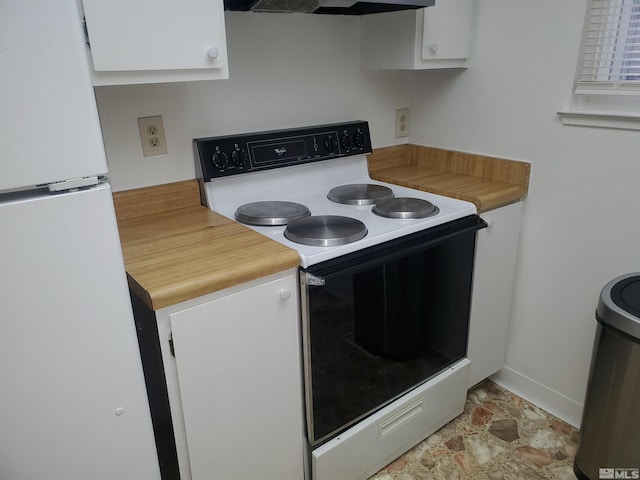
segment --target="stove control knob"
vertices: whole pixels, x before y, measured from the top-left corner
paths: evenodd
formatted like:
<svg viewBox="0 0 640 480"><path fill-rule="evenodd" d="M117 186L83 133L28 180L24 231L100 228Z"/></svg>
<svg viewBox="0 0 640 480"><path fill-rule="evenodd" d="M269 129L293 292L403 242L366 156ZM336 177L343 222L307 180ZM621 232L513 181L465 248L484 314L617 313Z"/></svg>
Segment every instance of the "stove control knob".
<svg viewBox="0 0 640 480"><path fill-rule="evenodd" d="M336 146L336 140L331 136L327 136L324 140L324 146L326 151L330 153L334 153Z"/></svg>
<svg viewBox="0 0 640 480"><path fill-rule="evenodd" d="M245 151L240 147L236 144L231 156L231 161L233 165L240 168L244 167L245 163L247 159L247 155Z"/></svg>
<svg viewBox="0 0 640 480"><path fill-rule="evenodd" d="M348 135L346 132L341 136L340 141L341 144L344 149L349 149L350 145L350 140Z"/></svg>
<svg viewBox="0 0 640 480"><path fill-rule="evenodd" d="M358 130L354 137L354 141L355 145L359 148L363 148L364 146L364 134L359 130Z"/></svg>
<svg viewBox="0 0 640 480"><path fill-rule="evenodd" d="M228 164L228 158L227 154L221 151L220 147L216 146L215 148L216 150L212 157L212 161L213 165L219 169L224 169Z"/></svg>

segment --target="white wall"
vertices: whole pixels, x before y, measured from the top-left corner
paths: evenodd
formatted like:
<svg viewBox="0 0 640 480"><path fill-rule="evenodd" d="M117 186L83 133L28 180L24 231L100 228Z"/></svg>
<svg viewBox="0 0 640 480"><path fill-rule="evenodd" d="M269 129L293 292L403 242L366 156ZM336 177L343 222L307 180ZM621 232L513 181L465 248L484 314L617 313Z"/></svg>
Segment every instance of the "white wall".
<svg viewBox="0 0 640 480"><path fill-rule="evenodd" d="M529 194L525 204L520 250L512 308L511 327L505 368L496 379L575 424L579 423L588 375L595 325L594 312L601 289L607 281L621 274L640 270L640 177L640 132L563 126L555 112L569 102L586 0L543 0L537 1L477 0L476 23L470 68L466 71L414 72L411 79L411 142L533 162Z"/></svg>
<svg viewBox="0 0 640 480"><path fill-rule="evenodd" d="M398 143L394 136L395 109L409 106L409 74L405 72L361 72L359 64L359 17L292 14L266 14L226 12L230 80L154 85L106 87L95 88L108 158L111 181L115 191L194 178L195 172L191 142L194 137L229 134L362 119L370 121L374 146ZM146 158L142 156L137 124L137 117L163 115L169 154Z"/></svg>

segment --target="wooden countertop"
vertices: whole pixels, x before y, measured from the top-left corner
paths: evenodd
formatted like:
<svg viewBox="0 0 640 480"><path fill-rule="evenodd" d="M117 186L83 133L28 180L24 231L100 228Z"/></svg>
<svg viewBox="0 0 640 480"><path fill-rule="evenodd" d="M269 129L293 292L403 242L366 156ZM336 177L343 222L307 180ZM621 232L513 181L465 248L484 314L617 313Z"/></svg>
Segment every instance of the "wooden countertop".
<svg viewBox="0 0 640 480"><path fill-rule="evenodd" d="M114 200L126 270L130 288L152 309L156 310L194 298L287 269L297 267L300 261L297 252L263 236L244 226L218 214L201 205L198 183L194 180L114 193Z"/></svg>
<svg viewBox="0 0 640 480"><path fill-rule="evenodd" d="M372 179L469 201L474 203L480 213L521 200L527 195L531 164L524 162L497 158L410 144L401 145L377 149L368 158L370 175Z"/></svg>

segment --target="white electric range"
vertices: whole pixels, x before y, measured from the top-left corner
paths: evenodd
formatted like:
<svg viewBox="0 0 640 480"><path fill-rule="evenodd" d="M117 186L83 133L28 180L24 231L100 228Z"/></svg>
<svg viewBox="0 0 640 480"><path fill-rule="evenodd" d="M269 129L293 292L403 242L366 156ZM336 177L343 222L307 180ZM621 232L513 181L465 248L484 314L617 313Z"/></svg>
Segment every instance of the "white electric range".
<svg viewBox="0 0 640 480"><path fill-rule="evenodd" d="M356 121L344 123L194 140L196 163L205 201L212 210L243 223L258 232L299 252L300 305L309 475L313 480L349 480L368 477L463 411L469 364L466 352L476 233L486 225L477 215L473 203L372 180L368 173L366 154L372 153L368 123Z"/></svg>

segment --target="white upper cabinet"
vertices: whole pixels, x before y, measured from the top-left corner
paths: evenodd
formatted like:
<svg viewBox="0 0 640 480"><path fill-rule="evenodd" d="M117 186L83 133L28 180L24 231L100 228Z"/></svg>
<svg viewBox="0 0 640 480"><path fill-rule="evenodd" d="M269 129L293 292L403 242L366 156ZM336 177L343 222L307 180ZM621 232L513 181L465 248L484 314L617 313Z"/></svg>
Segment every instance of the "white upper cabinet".
<svg viewBox="0 0 640 480"><path fill-rule="evenodd" d="M200 80L228 78L226 38L223 5L223 0L82 0L83 4L93 69L94 85L132 84Z"/></svg>
<svg viewBox="0 0 640 480"><path fill-rule="evenodd" d="M473 11L473 0L438 0L434 6L422 9L367 15L361 16L361 26L362 64L363 68L382 69L417 69L468 68Z"/></svg>

